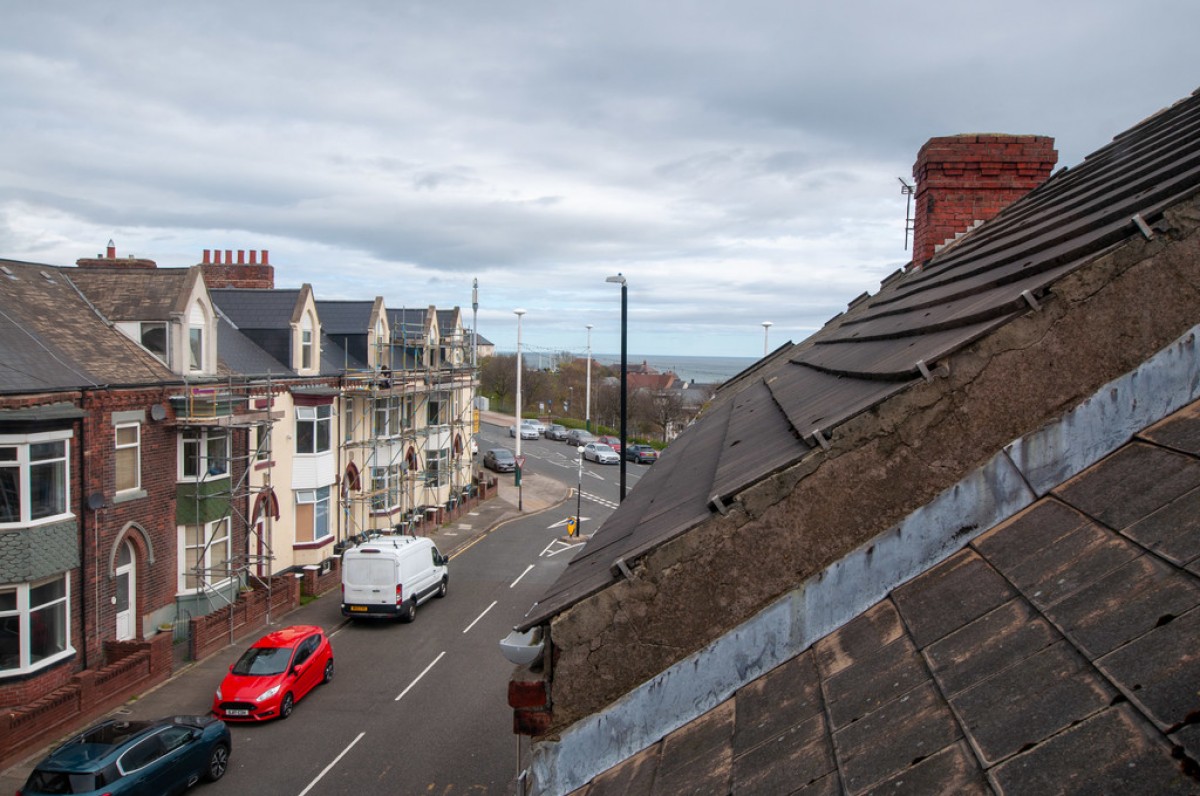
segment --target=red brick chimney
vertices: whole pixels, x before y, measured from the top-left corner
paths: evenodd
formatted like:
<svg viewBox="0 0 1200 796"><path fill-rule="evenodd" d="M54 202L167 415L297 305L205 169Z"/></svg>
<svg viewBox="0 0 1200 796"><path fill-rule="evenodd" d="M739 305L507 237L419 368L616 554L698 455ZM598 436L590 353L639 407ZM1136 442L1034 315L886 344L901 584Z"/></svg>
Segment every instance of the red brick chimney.
<svg viewBox="0 0 1200 796"><path fill-rule="evenodd" d="M158 266L155 261L141 258L135 258L131 256L124 258L117 258L115 243L110 239L107 244L105 255L97 254L96 258L81 258L76 261L77 267L99 267L112 269L133 270L143 270L154 269Z"/></svg>
<svg viewBox="0 0 1200 796"><path fill-rule="evenodd" d="M205 249L200 264L207 288L274 289L274 270L268 261L268 250L261 250L261 263L257 262L256 250L249 250L249 263L246 262L246 250L237 250L237 261L234 263L233 250L224 250L224 258L221 249L212 249L213 256L210 261L210 250Z"/></svg>
<svg viewBox="0 0 1200 796"><path fill-rule="evenodd" d="M1057 159L1053 138L1044 136L989 134L965 134L954 136L931 138L920 150L912 172L916 182L913 254L913 266L919 266L932 257L937 247L966 231L977 221L986 221L1042 183L1049 177Z"/></svg>

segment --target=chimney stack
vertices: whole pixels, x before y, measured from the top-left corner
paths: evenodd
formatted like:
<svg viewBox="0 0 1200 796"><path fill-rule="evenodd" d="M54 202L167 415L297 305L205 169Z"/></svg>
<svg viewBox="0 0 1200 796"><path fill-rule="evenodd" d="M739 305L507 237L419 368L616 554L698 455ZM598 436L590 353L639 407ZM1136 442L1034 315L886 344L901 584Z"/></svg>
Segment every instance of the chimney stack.
<svg viewBox="0 0 1200 796"><path fill-rule="evenodd" d="M205 285L210 288L274 289L274 268L268 264L268 250L262 250L261 264L257 262L257 250L249 250L249 263L246 259L247 250L237 249L237 259L235 264L233 250L213 249L210 261L210 250L204 249L201 264Z"/></svg>
<svg viewBox="0 0 1200 796"><path fill-rule="evenodd" d="M94 258L81 258L76 261L76 266L83 268L94 268L99 267L111 269L132 270L145 270L157 268L156 261L137 257L130 255L122 259L117 259L115 242L110 239L107 244L105 256L99 254Z"/></svg>
<svg viewBox="0 0 1200 796"><path fill-rule="evenodd" d="M991 219L1008 206L1038 186L1049 177L1057 159L1053 138L1045 136L990 134L966 134L932 138L920 149L913 172L916 183L912 266L918 267L931 258L940 246L971 227L974 223Z"/></svg>
<svg viewBox="0 0 1200 796"><path fill-rule="evenodd" d="M107 259L116 259L116 249L114 241L110 239L107 244L107 251L106 255Z"/></svg>

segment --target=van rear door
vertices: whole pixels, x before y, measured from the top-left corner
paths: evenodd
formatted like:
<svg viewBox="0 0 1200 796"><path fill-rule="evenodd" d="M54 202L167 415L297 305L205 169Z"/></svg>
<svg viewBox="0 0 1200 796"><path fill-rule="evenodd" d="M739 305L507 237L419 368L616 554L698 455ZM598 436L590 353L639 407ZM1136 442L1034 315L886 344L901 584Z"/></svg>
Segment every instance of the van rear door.
<svg viewBox="0 0 1200 796"><path fill-rule="evenodd" d="M344 557L343 564L342 578L344 589L343 602L353 610L353 606L359 605L366 606L395 605L395 587L399 581L395 558L390 555L381 554L371 555L362 554Z"/></svg>

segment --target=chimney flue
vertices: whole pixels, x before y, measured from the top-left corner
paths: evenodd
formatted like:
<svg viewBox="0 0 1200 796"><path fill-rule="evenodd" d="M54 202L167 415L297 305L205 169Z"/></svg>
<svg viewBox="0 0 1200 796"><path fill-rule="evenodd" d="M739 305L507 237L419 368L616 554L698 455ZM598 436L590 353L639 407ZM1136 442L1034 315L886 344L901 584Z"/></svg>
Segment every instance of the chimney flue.
<svg viewBox="0 0 1200 796"><path fill-rule="evenodd" d="M262 265L269 265L268 258L268 250L261 250L261 257Z"/></svg>
<svg viewBox="0 0 1200 796"><path fill-rule="evenodd" d="M257 250L249 250L249 264L254 266L257 262Z"/></svg>
<svg viewBox="0 0 1200 796"><path fill-rule="evenodd" d="M202 264L210 264L210 249L204 249L203 251Z"/></svg>
<svg viewBox="0 0 1200 796"><path fill-rule="evenodd" d="M110 239L107 244L107 250L106 257L109 259L116 259L116 249L114 241Z"/></svg>
<svg viewBox="0 0 1200 796"><path fill-rule="evenodd" d="M237 255L238 255L237 260L238 265L245 265L245 250L238 250Z"/></svg>

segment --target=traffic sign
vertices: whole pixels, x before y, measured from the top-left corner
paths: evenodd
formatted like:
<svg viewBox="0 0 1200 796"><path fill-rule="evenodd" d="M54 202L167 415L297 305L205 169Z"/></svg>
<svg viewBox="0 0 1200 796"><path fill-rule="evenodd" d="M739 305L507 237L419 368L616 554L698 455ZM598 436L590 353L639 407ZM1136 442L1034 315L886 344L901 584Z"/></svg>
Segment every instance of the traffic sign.
<svg viewBox="0 0 1200 796"><path fill-rule="evenodd" d="M525 464L526 458L524 455L516 457L516 463L517 467L523 469Z"/></svg>

